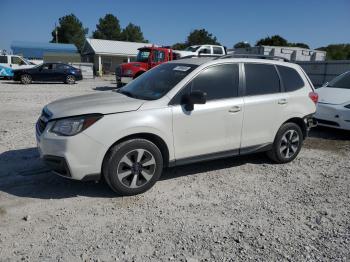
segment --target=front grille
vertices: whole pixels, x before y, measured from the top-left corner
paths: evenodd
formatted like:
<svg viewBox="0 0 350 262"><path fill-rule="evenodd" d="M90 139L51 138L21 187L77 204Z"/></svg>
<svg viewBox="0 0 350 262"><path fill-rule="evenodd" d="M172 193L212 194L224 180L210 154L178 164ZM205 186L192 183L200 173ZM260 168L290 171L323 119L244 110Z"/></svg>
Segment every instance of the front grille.
<svg viewBox="0 0 350 262"><path fill-rule="evenodd" d="M46 106L42 111L41 115L36 124L37 135L38 133L39 137L44 131L46 127L48 122L52 116L52 113L46 109Z"/></svg>
<svg viewBox="0 0 350 262"><path fill-rule="evenodd" d="M333 126L339 126L339 124L337 122L325 120L316 118L316 121L320 124L328 125Z"/></svg>
<svg viewBox="0 0 350 262"><path fill-rule="evenodd" d="M45 129L47 125L47 122L45 122L41 119L39 118L36 125L37 125L37 128L39 135L42 134L42 133Z"/></svg>

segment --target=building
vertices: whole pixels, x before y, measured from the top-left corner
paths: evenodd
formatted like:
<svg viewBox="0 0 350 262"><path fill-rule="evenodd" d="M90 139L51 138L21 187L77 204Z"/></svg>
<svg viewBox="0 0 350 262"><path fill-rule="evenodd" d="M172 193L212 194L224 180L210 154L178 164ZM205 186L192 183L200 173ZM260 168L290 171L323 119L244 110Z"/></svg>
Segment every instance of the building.
<svg viewBox="0 0 350 262"><path fill-rule="evenodd" d="M326 57L326 51L313 50L304 48L295 47L275 46L254 46L256 47L240 48L235 48L227 51L236 54L245 54L266 55L277 56L285 58L293 62L296 61L325 61Z"/></svg>
<svg viewBox="0 0 350 262"><path fill-rule="evenodd" d="M144 43L127 42L123 41L117 41L97 39L93 39L87 38L83 47L82 52L82 61L87 62L94 63L95 69L99 75L103 74L113 73L117 65L125 62L129 62L136 57L139 48L146 46L152 46L152 44Z"/></svg>
<svg viewBox="0 0 350 262"><path fill-rule="evenodd" d="M80 62L80 56L76 47L74 44L68 44L46 43L35 42L17 41L12 41L11 47L13 54L20 55L27 59L34 60L44 60L45 57L50 57L55 56L56 61L75 62ZM64 59L60 60L61 55Z"/></svg>

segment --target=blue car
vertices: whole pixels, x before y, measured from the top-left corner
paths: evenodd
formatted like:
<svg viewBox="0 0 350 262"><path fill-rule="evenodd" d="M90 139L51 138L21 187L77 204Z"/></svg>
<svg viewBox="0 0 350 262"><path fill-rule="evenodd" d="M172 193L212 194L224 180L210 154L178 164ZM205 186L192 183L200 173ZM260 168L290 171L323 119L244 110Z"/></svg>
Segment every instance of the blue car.
<svg viewBox="0 0 350 262"><path fill-rule="evenodd" d="M23 84L29 84L34 81L45 82L63 82L67 84L73 84L77 81L82 79L82 74L81 70L67 64L61 63L44 63L33 68L21 69L13 70L13 80L19 81Z"/></svg>

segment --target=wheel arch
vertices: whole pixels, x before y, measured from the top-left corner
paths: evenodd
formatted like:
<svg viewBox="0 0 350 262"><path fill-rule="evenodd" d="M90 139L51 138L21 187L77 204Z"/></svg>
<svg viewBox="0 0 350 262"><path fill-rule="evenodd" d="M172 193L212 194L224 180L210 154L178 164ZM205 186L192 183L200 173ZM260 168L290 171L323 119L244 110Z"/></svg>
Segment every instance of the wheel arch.
<svg viewBox="0 0 350 262"><path fill-rule="evenodd" d="M303 135L304 140L307 136L308 131L307 126L303 119L298 117L295 117L291 118L284 122L283 124L288 123L294 123L298 125L301 128Z"/></svg>
<svg viewBox="0 0 350 262"><path fill-rule="evenodd" d="M169 163L169 150L167 145L165 141L159 136L155 134L149 133L136 133L121 138L111 145L105 154L103 160L101 169L103 172L103 166L108 155L111 149L116 145L125 141L133 139L144 139L149 141L155 144L159 149L160 150L163 157L163 163L164 167L168 167Z"/></svg>
<svg viewBox="0 0 350 262"><path fill-rule="evenodd" d="M141 70L139 71L134 75L133 79L134 79L140 76L141 75L147 71Z"/></svg>

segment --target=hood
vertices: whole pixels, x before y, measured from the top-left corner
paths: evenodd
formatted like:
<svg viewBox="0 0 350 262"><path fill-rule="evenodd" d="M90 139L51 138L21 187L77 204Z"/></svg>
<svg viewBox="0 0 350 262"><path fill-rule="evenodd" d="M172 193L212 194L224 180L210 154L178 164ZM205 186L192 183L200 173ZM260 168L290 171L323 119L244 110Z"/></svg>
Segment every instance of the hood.
<svg viewBox="0 0 350 262"><path fill-rule="evenodd" d="M339 88L327 87L323 87L316 89L316 91L319 96L319 100L318 98L319 103L336 104L342 104L350 101L350 89Z"/></svg>
<svg viewBox="0 0 350 262"><path fill-rule="evenodd" d="M88 114L98 113L103 114L118 113L130 111L134 111L138 110L145 101L128 97L122 94L118 93L114 91L109 91L95 94L86 95L68 98L55 101L47 105L46 107L52 114L52 118L58 118L81 115Z"/></svg>

